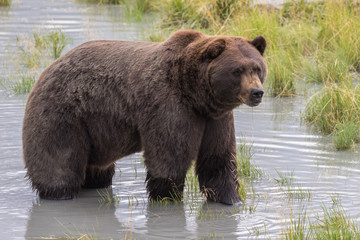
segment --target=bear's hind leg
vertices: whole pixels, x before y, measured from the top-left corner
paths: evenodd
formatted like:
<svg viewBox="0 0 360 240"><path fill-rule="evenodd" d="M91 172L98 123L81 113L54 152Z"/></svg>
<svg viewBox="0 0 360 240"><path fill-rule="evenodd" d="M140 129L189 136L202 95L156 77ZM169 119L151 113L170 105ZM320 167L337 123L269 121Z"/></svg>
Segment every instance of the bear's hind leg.
<svg viewBox="0 0 360 240"><path fill-rule="evenodd" d="M56 157L58 162L59 164L54 164L40 167L36 165L32 165L28 167L28 178L32 181L32 185L33 189L36 189L40 197L41 198L51 200L65 200L74 198L78 193L84 180L87 157L83 156L79 152L71 151L72 153L65 154L61 157ZM72 163L75 165L65 163ZM54 161L48 161L49 163Z"/></svg>
<svg viewBox="0 0 360 240"><path fill-rule="evenodd" d="M40 197L44 199L56 200L65 199L72 199L78 193L85 178L85 173L89 155L89 143L86 131L79 125L71 124L65 121L60 124L56 120L53 125L49 120L46 125L43 122L25 118L23 136L23 143L25 167L27 168L27 176L32 184L32 188L37 191Z"/></svg>
<svg viewBox="0 0 360 240"><path fill-rule="evenodd" d="M88 166L86 170L86 175L85 180L82 186L84 188L104 188L109 187L112 183L112 179L115 172L115 164L111 164L111 166L105 169L103 169L91 166Z"/></svg>

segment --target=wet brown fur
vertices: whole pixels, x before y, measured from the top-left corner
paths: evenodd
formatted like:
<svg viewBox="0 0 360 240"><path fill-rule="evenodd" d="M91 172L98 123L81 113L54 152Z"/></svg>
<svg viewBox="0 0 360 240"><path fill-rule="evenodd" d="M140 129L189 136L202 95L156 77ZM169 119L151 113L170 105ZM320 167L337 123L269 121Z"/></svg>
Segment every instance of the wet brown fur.
<svg viewBox="0 0 360 240"><path fill-rule="evenodd" d="M71 199L78 193L81 187L99 188L111 185L115 161L125 156L143 150L147 172L147 188L150 199L182 197L185 176L194 159L196 161L196 170L202 191L211 190L207 197L212 200L229 204L239 201L235 156L236 152L236 144L234 132L233 109L243 103L254 106L262 100L250 97L252 89L261 87L266 75L266 66L262 55L267 44L261 36L251 41L238 37L218 36L209 36L193 31L178 31L166 41L161 43L113 41L93 41L82 44L57 60L42 73L29 96L26 109L23 127L23 150L27 175L42 199Z"/></svg>

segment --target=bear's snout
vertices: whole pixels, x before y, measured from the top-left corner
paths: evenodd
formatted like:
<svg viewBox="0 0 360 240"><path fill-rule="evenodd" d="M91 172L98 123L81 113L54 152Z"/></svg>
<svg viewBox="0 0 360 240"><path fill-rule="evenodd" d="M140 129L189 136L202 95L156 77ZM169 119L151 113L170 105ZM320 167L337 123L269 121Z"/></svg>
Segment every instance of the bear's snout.
<svg viewBox="0 0 360 240"><path fill-rule="evenodd" d="M264 92L262 88L253 88L250 92L250 102L251 102L250 106L256 106L260 104L261 103Z"/></svg>
<svg viewBox="0 0 360 240"><path fill-rule="evenodd" d="M263 97L264 92L262 88L254 88L253 90L252 88L250 95L251 93L251 96L252 100L257 101L261 101L262 95Z"/></svg>

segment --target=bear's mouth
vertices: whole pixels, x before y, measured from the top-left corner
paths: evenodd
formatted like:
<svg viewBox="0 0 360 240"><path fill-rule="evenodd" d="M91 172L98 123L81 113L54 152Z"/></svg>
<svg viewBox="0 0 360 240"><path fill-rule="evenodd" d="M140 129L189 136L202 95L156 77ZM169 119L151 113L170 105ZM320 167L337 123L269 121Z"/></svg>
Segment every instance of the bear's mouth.
<svg viewBox="0 0 360 240"><path fill-rule="evenodd" d="M262 101L262 97L261 99L252 99L250 100L242 98L244 97L238 96L237 99L239 104L245 104L250 107L254 107L259 105Z"/></svg>
<svg viewBox="0 0 360 240"><path fill-rule="evenodd" d="M245 99L240 96L237 98L240 104L245 104L250 107L255 107L259 105L262 101L262 98L258 99L250 99L252 100Z"/></svg>
<svg viewBox="0 0 360 240"><path fill-rule="evenodd" d="M257 106L263 101L261 100L254 100L256 101L251 101L250 104L247 104L248 106L253 107Z"/></svg>

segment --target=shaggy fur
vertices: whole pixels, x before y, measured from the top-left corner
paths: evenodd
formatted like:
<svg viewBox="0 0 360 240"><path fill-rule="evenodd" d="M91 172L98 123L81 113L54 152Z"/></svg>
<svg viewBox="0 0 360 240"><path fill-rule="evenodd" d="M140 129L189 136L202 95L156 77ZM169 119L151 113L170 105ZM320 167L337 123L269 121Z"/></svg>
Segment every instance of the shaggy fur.
<svg viewBox="0 0 360 240"><path fill-rule="evenodd" d="M261 102L263 92L261 88L266 75L266 66L263 55L266 45L265 39L260 36L251 41L239 37L221 36L209 36L193 31L178 31L166 41L162 43L114 41L93 41L82 44L57 60L42 73L29 96L26 109L23 127L23 149L27 175L42 199L71 199L78 193L81 187L92 188L102 188L110 185L114 174L114 162L122 157L143 150L147 172L147 188L150 199L181 197L183 191L185 176L193 161L196 160L196 170L202 190L210 200L229 204L239 201L235 155L236 145L232 110L241 104L256 106Z"/></svg>

